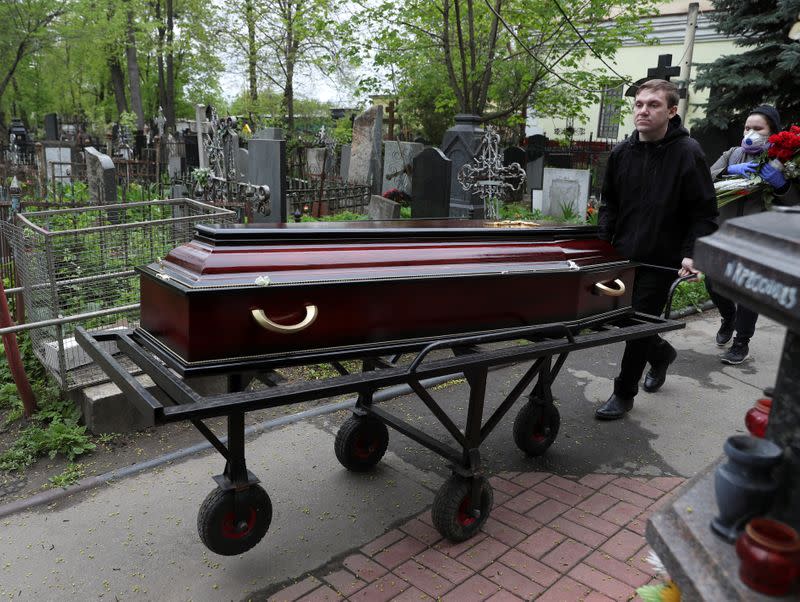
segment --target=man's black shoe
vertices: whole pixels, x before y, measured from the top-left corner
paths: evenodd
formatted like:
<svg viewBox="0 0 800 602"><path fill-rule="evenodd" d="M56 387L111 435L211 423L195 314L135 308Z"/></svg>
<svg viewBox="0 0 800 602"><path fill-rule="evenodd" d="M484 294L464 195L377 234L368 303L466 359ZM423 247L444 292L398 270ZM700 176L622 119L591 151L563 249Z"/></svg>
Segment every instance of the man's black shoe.
<svg viewBox="0 0 800 602"><path fill-rule="evenodd" d="M718 347L725 347L730 341L734 332L734 325L733 320L729 320L723 318L719 329L716 335L716 343Z"/></svg>
<svg viewBox="0 0 800 602"><path fill-rule="evenodd" d="M634 399L621 397L615 393L601 406L595 410L595 417L600 420L614 420L622 418L633 407Z"/></svg>
<svg viewBox="0 0 800 602"><path fill-rule="evenodd" d="M747 342L745 342L734 340L734 341L730 348L721 356L721 362L730 365L737 365L743 363L749 356L749 347Z"/></svg>
<svg viewBox="0 0 800 602"><path fill-rule="evenodd" d="M651 365L651 368L646 375L643 385L643 389L649 393L655 392L661 388L665 381L668 367L677 358L677 353L675 349L671 347L668 357L662 362Z"/></svg>

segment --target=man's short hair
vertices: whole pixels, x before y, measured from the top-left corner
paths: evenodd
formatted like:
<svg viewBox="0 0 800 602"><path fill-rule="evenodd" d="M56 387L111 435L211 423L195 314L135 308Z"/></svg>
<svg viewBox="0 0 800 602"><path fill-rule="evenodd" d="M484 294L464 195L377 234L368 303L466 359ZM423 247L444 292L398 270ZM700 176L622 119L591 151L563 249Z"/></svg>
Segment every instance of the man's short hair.
<svg viewBox="0 0 800 602"><path fill-rule="evenodd" d="M640 85L636 91L636 97L644 90L659 91L664 91L665 93L668 108L674 106L678 105L680 96L677 86L671 82L661 79L651 79Z"/></svg>

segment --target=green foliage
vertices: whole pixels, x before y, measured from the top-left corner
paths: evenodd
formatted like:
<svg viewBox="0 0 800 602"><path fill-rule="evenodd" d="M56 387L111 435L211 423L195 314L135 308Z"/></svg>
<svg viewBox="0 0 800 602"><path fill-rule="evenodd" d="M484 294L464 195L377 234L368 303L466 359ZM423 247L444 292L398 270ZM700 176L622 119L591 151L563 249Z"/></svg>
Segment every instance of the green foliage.
<svg viewBox="0 0 800 602"><path fill-rule="evenodd" d="M49 478L50 484L54 487L60 487L65 488L79 480L85 473L84 469L79 465L71 462L64 471L59 475Z"/></svg>
<svg viewBox="0 0 800 602"><path fill-rule="evenodd" d="M706 288L704 282L699 281L697 282L685 282L680 284L676 289L671 308L672 311L693 307L699 312L703 303L709 300L709 296Z"/></svg>
<svg viewBox="0 0 800 602"><path fill-rule="evenodd" d="M535 221L542 220L543 216L540 210L533 211L529 208L520 204L511 203L500 206L500 220L527 221Z"/></svg>
<svg viewBox="0 0 800 602"><path fill-rule="evenodd" d="M409 206L401 206L400 209L400 217L403 219L410 219L412 218L411 207Z"/></svg>
<svg viewBox="0 0 800 602"><path fill-rule="evenodd" d="M559 203L559 205L561 212L561 220L569 222L578 219L583 219L575 209L574 204L575 203L563 201Z"/></svg>
<svg viewBox="0 0 800 602"><path fill-rule="evenodd" d="M721 33L737 38L736 44L747 49L740 54L724 55L710 63L698 64L696 81L699 89L710 89L711 93L706 108L706 118L697 125L704 126L711 125L722 129L741 128L749 111L759 104L772 103L779 109L784 124L800 123L800 79L796 76L800 69L800 43L790 41L786 35L800 13L800 0L713 0L714 9L707 14Z"/></svg>
<svg viewBox="0 0 800 602"><path fill-rule="evenodd" d="M324 216L317 218L304 214L301 219L302 222L311 222L320 221L327 222L350 221L360 221L370 219L367 215L355 213L350 211L344 211L332 215Z"/></svg>

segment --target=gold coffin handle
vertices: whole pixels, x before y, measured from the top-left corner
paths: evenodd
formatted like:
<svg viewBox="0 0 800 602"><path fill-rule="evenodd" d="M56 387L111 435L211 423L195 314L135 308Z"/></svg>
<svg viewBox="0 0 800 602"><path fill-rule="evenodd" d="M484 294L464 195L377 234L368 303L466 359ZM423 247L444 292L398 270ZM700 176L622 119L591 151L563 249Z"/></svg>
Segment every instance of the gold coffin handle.
<svg viewBox="0 0 800 602"><path fill-rule="evenodd" d="M281 334L290 334L299 332L307 328L313 324L318 316L318 309L314 304L305 306L306 314L303 320L298 323L291 325L282 325L271 321L261 309L255 309L251 311L253 317L261 327L269 331Z"/></svg>
<svg viewBox="0 0 800 602"><path fill-rule="evenodd" d="M598 290L600 294L613 297L618 297L624 295L626 291L625 285L623 281L619 279L615 279L614 282L617 288L612 288L606 285L601 282L595 283L594 287Z"/></svg>

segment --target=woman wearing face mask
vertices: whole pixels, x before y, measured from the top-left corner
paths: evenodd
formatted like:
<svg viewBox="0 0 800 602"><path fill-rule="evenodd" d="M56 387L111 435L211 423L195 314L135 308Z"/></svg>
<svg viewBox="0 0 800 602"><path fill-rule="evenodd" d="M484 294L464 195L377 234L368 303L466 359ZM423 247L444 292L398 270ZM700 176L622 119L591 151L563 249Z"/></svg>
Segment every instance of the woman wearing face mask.
<svg viewBox="0 0 800 602"><path fill-rule="evenodd" d="M781 127L779 112L773 107L765 104L757 107L748 115L741 144L726 151L711 167L711 175L715 181L727 175L747 177L756 172L759 156L769 146L768 137L780 131ZM720 295L713 290L713 283L706 279L706 287L712 300L720 311L722 325L716 335L716 342L719 347L726 347L733 337L733 345L720 357L723 363L737 365L749 357L749 342L754 333L758 314L751 310ZM760 170L761 179L772 188L773 204L792 205L800 203L800 194L783 176L781 172L766 163ZM767 209L761 192L757 191L723 206L719 211L719 223L731 218L758 213Z"/></svg>

